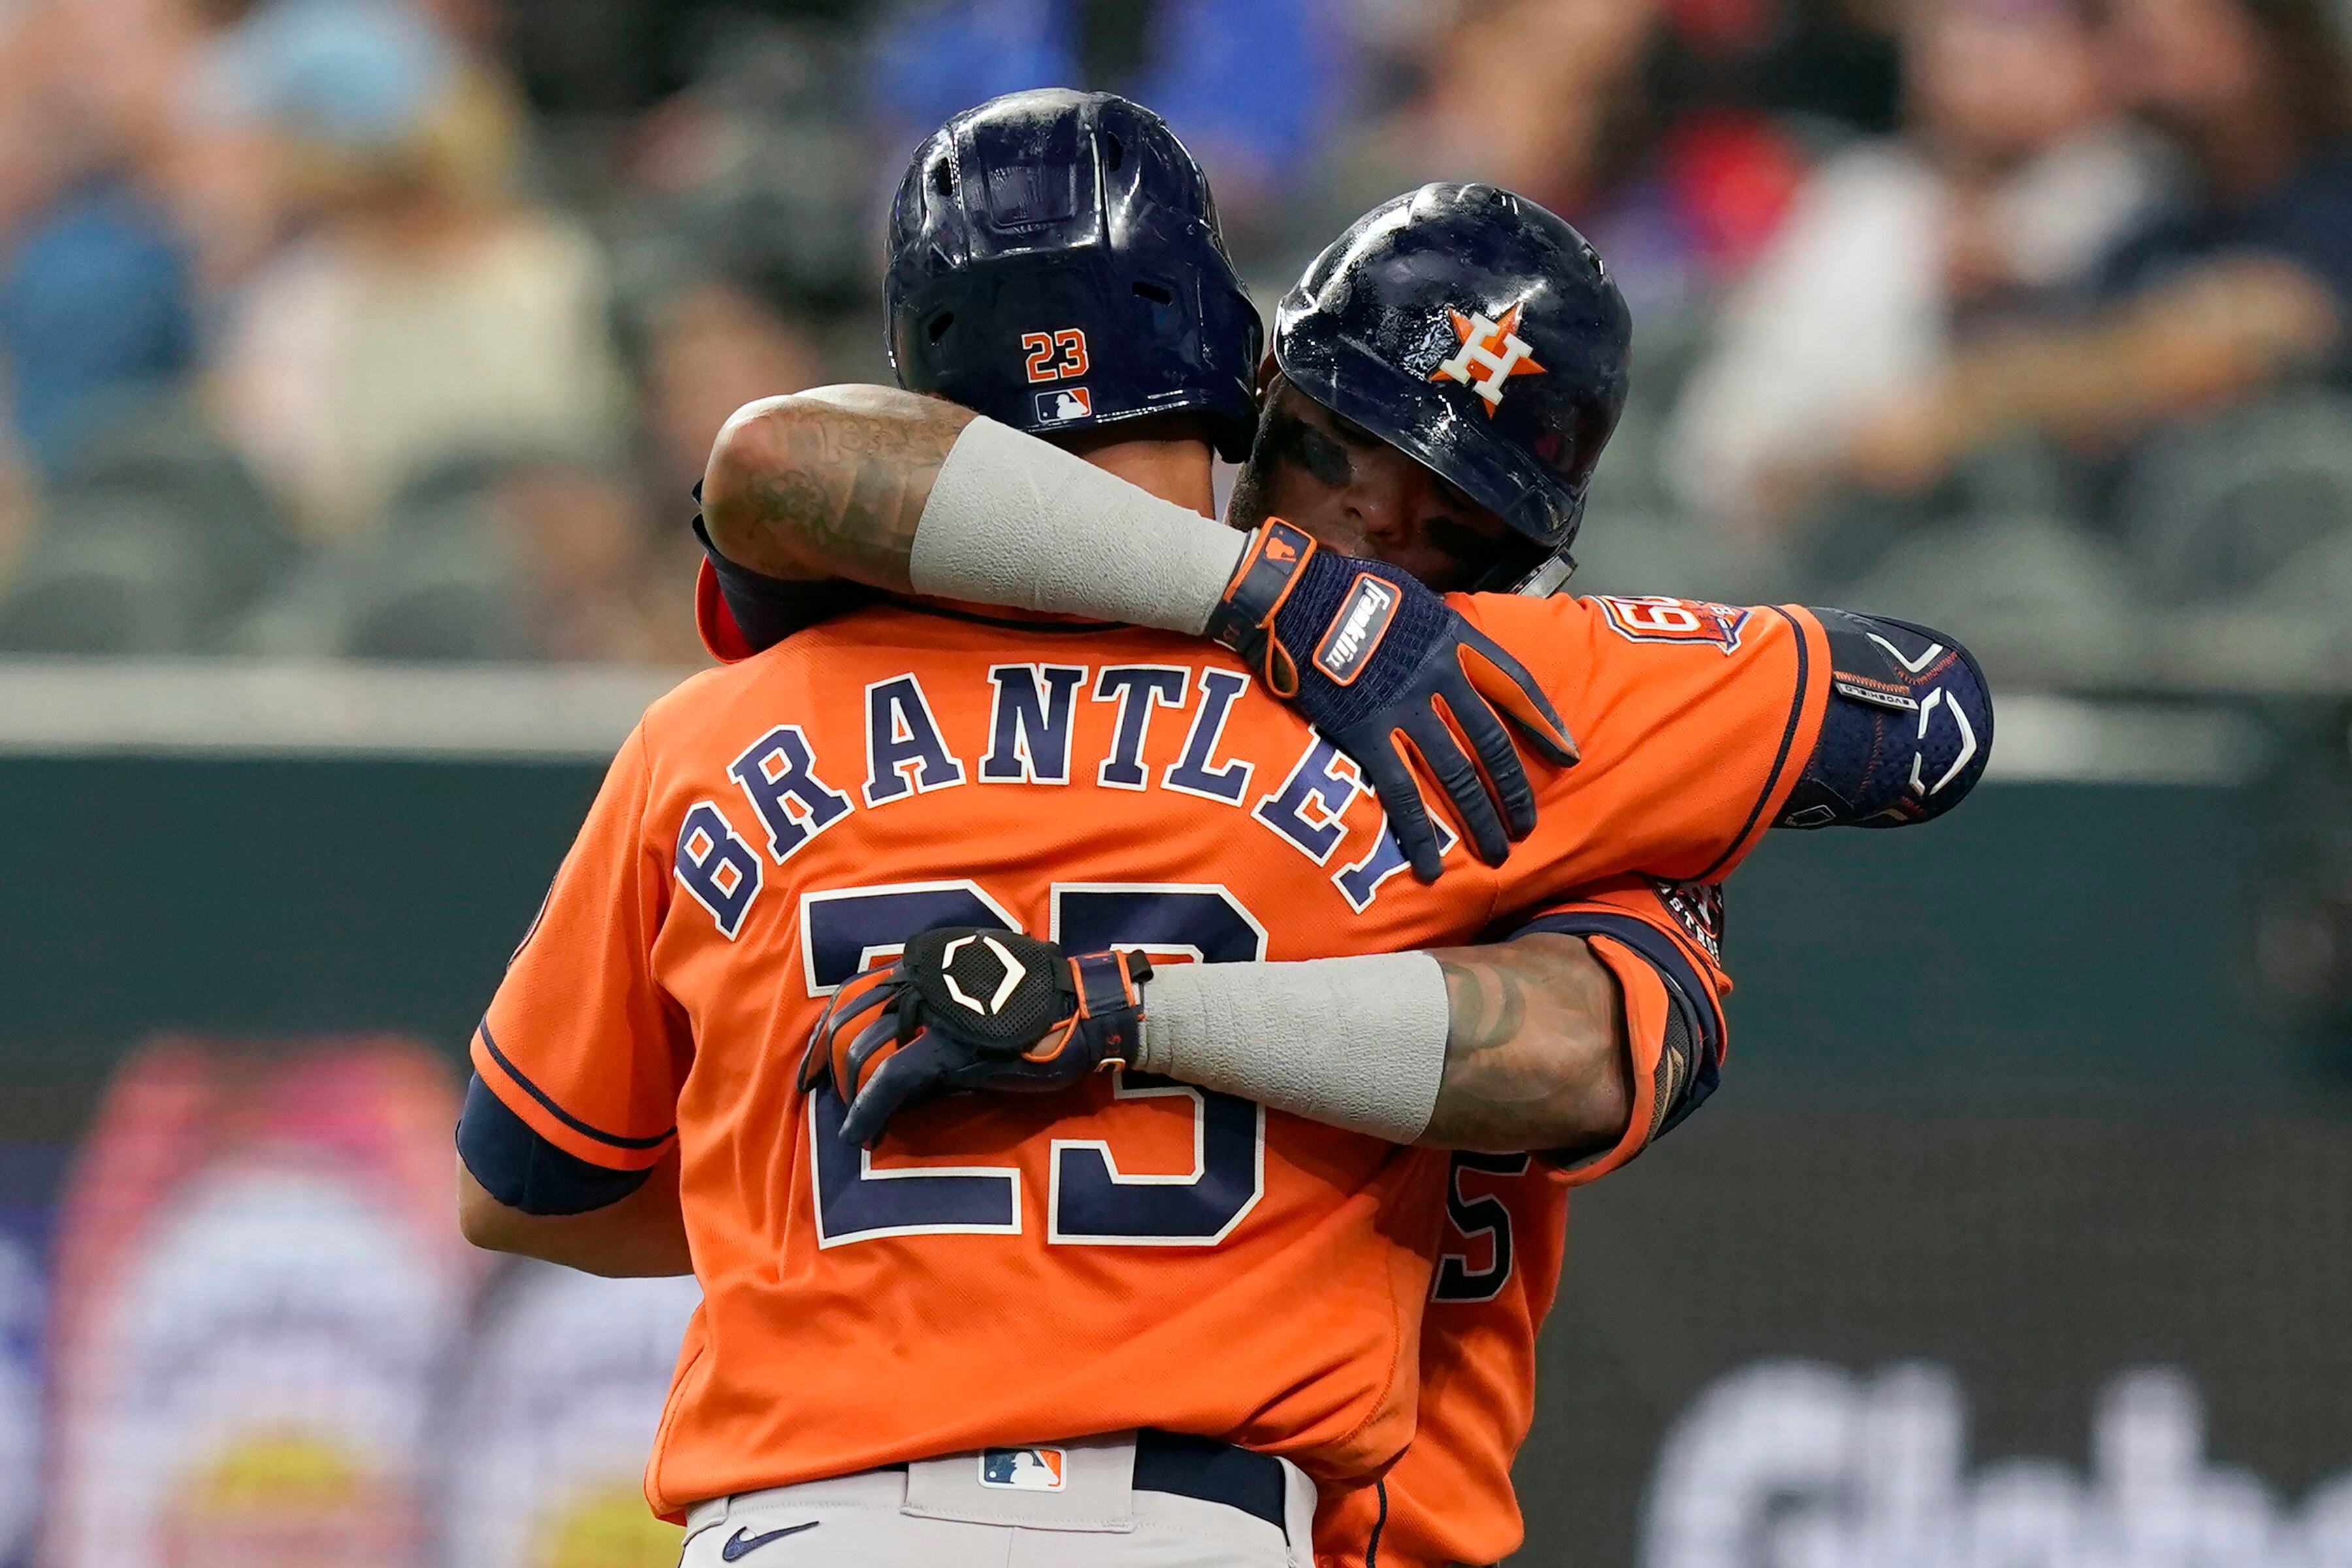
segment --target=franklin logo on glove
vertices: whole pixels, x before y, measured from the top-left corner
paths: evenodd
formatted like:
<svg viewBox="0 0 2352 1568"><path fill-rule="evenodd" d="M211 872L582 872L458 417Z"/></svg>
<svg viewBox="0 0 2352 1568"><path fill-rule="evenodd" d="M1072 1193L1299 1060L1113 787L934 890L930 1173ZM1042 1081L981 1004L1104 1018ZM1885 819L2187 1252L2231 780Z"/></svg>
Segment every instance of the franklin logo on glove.
<svg viewBox="0 0 2352 1568"><path fill-rule="evenodd" d="M1565 722L1528 670L1444 599L1398 569L1324 550L1303 530L1272 518L1254 536L1207 626L1208 635L1256 668L1270 691L1301 713L1356 763L1390 814L1390 828L1421 881L1436 881L1450 837L1442 837L1423 798L1415 770L1427 773L1457 813L1475 854L1487 865L1498 865L1535 826L1534 792L1513 741L1514 731L1536 756L1555 766L1572 766L1577 756ZM1293 654L1313 645L1304 662Z"/></svg>
<svg viewBox="0 0 2352 1568"><path fill-rule="evenodd" d="M1314 662L1335 685L1351 685L1369 664L1393 619L1401 596L1396 587L1383 579L1366 573L1360 574L1314 657Z"/></svg>

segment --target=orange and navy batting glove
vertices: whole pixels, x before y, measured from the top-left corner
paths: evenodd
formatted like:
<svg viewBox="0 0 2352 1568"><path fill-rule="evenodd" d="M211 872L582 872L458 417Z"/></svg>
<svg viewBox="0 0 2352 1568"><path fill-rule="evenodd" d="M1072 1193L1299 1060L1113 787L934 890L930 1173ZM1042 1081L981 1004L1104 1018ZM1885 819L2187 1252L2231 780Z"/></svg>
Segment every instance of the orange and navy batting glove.
<svg viewBox="0 0 2352 1568"><path fill-rule="evenodd" d="M1301 713L1359 766L1386 808L1397 841L1422 881L1438 879L1444 845L1432 820L1412 765L1425 769L1450 800L1481 860L1497 866L1536 826L1536 799L1510 733L1514 729L1542 760L1565 767L1578 759L1566 725L1528 670L1433 592L1398 568L1320 549L1305 531L1275 518L1257 531L1208 626L1208 635L1258 669L1267 689Z"/></svg>
<svg viewBox="0 0 2352 1568"><path fill-rule="evenodd" d="M897 963L859 976L839 988L815 1026L802 1066L801 1087L811 1091L828 1077L848 1109L840 1134L845 1141L871 1147L900 1108L949 1092L974 1090L1045 1091L1067 1087L1100 1068L1123 1065L1135 1049L1143 1016L1142 991L1152 972L1148 957L1120 951L1068 955L1055 943L996 928L961 927L929 931L910 939Z"/></svg>

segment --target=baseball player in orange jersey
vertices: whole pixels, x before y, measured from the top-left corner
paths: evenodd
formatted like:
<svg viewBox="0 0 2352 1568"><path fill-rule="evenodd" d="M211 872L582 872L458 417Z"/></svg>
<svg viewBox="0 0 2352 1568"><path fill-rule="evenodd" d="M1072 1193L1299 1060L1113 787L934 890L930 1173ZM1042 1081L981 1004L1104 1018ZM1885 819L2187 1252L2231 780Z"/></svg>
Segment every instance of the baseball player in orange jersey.
<svg viewBox="0 0 2352 1568"><path fill-rule="evenodd" d="M1685 1059L1657 1039L1661 1034L1670 1041L1676 1026L1670 1016L1662 1025L1660 1020L1686 1004L1688 994L1705 994L1705 984L1685 973L1679 981L1660 982L1660 960L1639 950L1645 944L1639 934L1645 911L1654 924L1663 919L1652 898L1653 907L1644 911L1640 905L1645 884L1631 890L1636 908L1620 933L1612 936L1605 927L1592 927L1584 945L1602 958L1625 991L1623 1001L1631 1033L1647 1037L1633 1044L1636 1058L1656 1063ZM1632 644L1666 645L1680 642L1686 651L1705 647L1716 658L1730 658L1736 651L1750 613L1724 610L1714 606L1681 606L1626 601L1599 611L1595 626L1605 620L1613 635ZM1497 1261L1504 1238L1490 1235L1489 1244L1494 1250L1486 1262L1473 1266L1469 1252L1448 1262L1448 1272L1440 1272L1437 1295L1441 1302L1469 1298L1465 1293L1495 1295L1500 1300L1512 1271ZM1645 1112L1628 1117L1621 1112L1606 1124L1612 1144L1610 1163L1635 1148L1669 1111L1664 1101L1675 1098L1678 1087L1670 1081L1652 1096ZM1501 1449L1499 1462L1487 1468L1500 1485L1500 1508L1506 1520L1515 1524L1515 1515L1511 1514L1507 1487L1508 1447L1515 1446L1518 1433L1524 1430L1524 1415L1520 1415L1505 1442L1486 1446ZM1184 1061L1181 1052L1182 1032L1179 1029L1167 1047L1171 1054L1165 1066L1190 1076L1200 1076L1201 1069L1223 1070L1217 1063ZM1412 1500L1424 1495L1421 1489L1404 1484L1422 1450L1419 1446L1392 1476L1397 1501L1409 1507ZM1603 899L1595 898L1580 909L1562 910L1551 918L1558 920L1619 918ZM1363 872L1380 866L1380 855L1384 854L1389 869L1402 864L1393 847L1384 846L1373 860L1357 866L1360 882ZM1345 626L1354 622L1352 616L1342 615L1333 619L1334 636L1344 640ZM740 870L722 868L721 879L739 887L742 884ZM1393 1538L1402 1548L1411 1537L1403 1531L1404 1520L1401 1510ZM1425 1346L1423 1352L1425 1364L1444 1364L1436 1349ZM1286 794L1297 795L1295 787L1305 775L1303 760L1300 772L1294 773L1286 787ZM1764 803L1756 803L1739 831L1746 834L1757 825L1755 808ZM1432 1114L1424 1123L1412 1123L1432 1133L1437 1131L1439 1118ZM1788 764L1787 745L1795 739L1793 731L1785 736L1781 763ZM1029 1460L1021 1467L1025 1474L1035 1474L1039 1461ZM1145 983L1156 990L1167 988L1169 977ZM1683 1025L1684 1051L1690 1051L1688 1023ZM745 1541L767 1541L765 1532L739 1536ZM1804 624L1801 613L1786 617L1792 626ZM1550 1266L1556 1275L1557 1238L1551 1247ZM1635 1074L1637 1089L1649 1087L1643 1074ZM1694 710L1690 717L1702 720L1709 716L1702 710ZM1302 805L1316 793L1311 790L1297 798ZM1277 805L1277 797L1269 795L1260 807ZM1423 1418L1426 1426L1432 1414L1425 1400ZM1542 1280L1540 1295L1549 1296L1549 1279ZM1530 1348L1532 1331L1530 1318L1525 1337ZM1326 767L1321 776L1339 784ZM1400 1560L1384 1551L1384 1561ZM1302 659L1307 651L1302 643L1298 654ZM1475 1336L1464 1336L1464 1343L1474 1342ZM1351 788L1340 798L1353 800ZM1440 1494L1433 1488L1427 1495L1433 1499ZM1473 1499L1461 1499L1466 1506L1476 1501ZM1472 1212L1465 1194L1465 1212ZM486 1068L486 1082L494 1075ZM1664 687L1658 695L1671 696ZM1483 1452L1474 1452L1472 1458L1483 1458ZM1260 821L1271 820L1260 812ZM1271 1092L1260 1098L1276 1099ZM1171 778L1171 787L1182 788ZM1279 637L1268 640L1279 645ZM1244 1087L1275 1087L1252 1084ZM707 841L703 852L710 853ZM1615 1136L1622 1128L1624 1136ZM1275 817L1282 816L1277 807Z"/></svg>
<svg viewBox="0 0 2352 1568"><path fill-rule="evenodd" d="M1489 1563L1516 1548L1522 1533L1508 1472L1532 1413L1535 1334L1559 1279L1567 1187L1613 1166L1616 1157L1570 1171L1557 1158L1466 1154L1449 1172L1449 1237L1424 1327L1419 1436L1381 1485L1331 1497L1317 1535L1328 1563ZM1336 321L1323 301L1338 297L1412 324L1394 274L1451 289L1458 303L1478 299L1478 280L1433 273L1425 256L1363 243L1367 229L1406 239L1433 228L1448 252L1472 258L1501 249L1446 221L1486 202L1446 204L1427 194L1379 209L1336 244L1284 307L1275 343L1281 365L1234 506L1244 523L1279 509L1323 538L1355 545L1443 582L1475 581L1496 557L1503 523L1438 477L1454 471L1475 481L1475 463L1414 464L1399 448L1432 449L1425 437L1385 445L1366 428L1398 432L1404 420L1379 407L1379 380L1312 381L1333 356L1333 337L1379 343L1359 322ZM713 473L712 542L786 578L843 574L902 591L914 585L917 525L959 504L991 521L989 489L971 493L942 472L966 417L931 404L864 392L792 400L753 412L724 438ZM1837 723L1780 820L1801 826L1865 820L1883 825L1932 814L1971 784L1990 739L1981 685L1951 645L1906 627L1825 612L1833 626ZM1598 886L1531 921L1530 931L1587 935L1617 958L1636 948L1656 972L1622 985L1629 1044L1639 1059L1709 1061L1722 1047L1717 888L1638 879ZM1067 461L1030 442L1041 469L1030 478L1033 515L1013 528L1000 504L982 554L1038 548L1088 561L1114 503L1087 488ZM1668 601L1596 601L1614 635L1717 657L1742 638L1753 611ZM793 583L752 581L714 548L723 585L707 567L702 602L706 637L721 651L773 640L743 628L793 600ZM1540 361L1572 372L1576 356L1559 351L1538 279L1506 262L1493 268ZM757 503L787 473L798 498L819 496L830 452L866 453L861 485L900 504L859 511L845 474L816 511ZM1049 561L1003 574L1029 605L1100 614L1079 586L1037 592L1034 582L1085 584L1100 574L1053 570ZM938 553L928 587L987 597L985 584L940 583ZM1865 752L1900 777L1867 784ZM1294 363L1319 392L1310 400L1287 377ZM887 473L873 455L887 452L907 468ZM1162 535L1184 531L1180 519L1158 518ZM1514 312L1497 302L1478 312L1492 321ZM1059 512L1043 497L1084 497ZM1639 1145L1631 1122L1619 1158ZM1018 445L983 429L1001 450Z"/></svg>
<svg viewBox="0 0 2352 1568"><path fill-rule="evenodd" d="M800 1089L801 1051L830 993L928 926L1019 928L1087 952L1121 945L1165 959L1341 962L1297 1013L1331 1019L1320 1054L1380 1049L1383 1014L1427 1006L1370 954L1475 939L1502 910L1646 865L1689 876L1734 865L1788 794L1827 699L1827 639L1809 616L1769 611L1730 658L1623 640L1580 602L1493 599L1472 613L1504 645L1543 648L1538 677L1582 715L1588 762L1538 780L1539 826L1501 868L1459 866L1434 886L1407 877L1376 812L1300 717L1254 687L1240 664L1172 635L1112 628L1064 633L1041 662L1034 638L915 608L868 609L689 683L655 706L624 749L475 1039L468 1165L486 1189L511 1193L612 1190L675 1152L686 1237L705 1294L647 1473L650 1499L665 1513L733 1498L697 1518L701 1552L823 1521L803 1561L962 1562L1003 1525L1037 1527L1031 1562L1113 1561L1131 1528L1180 1535L1201 1562L1281 1562L1306 1535L1311 1495L1293 1479L1263 1483L1264 1539L1230 1500L1148 1517L1092 1484L1163 1461L1113 1432L1209 1434L1340 1484L1379 1475L1412 1436L1422 1304L1430 1295L1446 1155L1397 1144L1398 1121L1375 1104L1352 1131L1290 1114L1278 1084L1177 1087L1205 1076L1171 1036L1158 1076L1087 1073L1052 1094L982 1096L909 1107L870 1151L844 1140L841 1099ZM1642 955L1588 942L1641 1013L1665 992ZM991 1477L1016 1447L1070 1468L1066 1497ZM1676 1083L1637 1075L1629 1122L1644 1136ZM1706 724L1697 755L1654 722L1658 697ZM1451 1112L1440 1097L1416 1110L1425 1128ZM498 1122L522 1168L501 1169ZM1069 1537L1091 1520L1114 1538ZM905 1522L901 1502L941 1519Z"/></svg>

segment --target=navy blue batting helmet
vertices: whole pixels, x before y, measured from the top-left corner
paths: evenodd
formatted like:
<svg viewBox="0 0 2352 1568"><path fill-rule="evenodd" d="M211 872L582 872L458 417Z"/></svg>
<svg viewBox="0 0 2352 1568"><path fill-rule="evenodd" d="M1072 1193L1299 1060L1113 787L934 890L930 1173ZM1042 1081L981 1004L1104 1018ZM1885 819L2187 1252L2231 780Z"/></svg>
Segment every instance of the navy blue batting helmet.
<svg viewBox="0 0 2352 1568"><path fill-rule="evenodd" d="M1433 184L1374 207L1323 252L1277 309L1274 351L1284 375L1307 395L1415 458L1498 515L1529 543L1509 564L1515 578L1549 560L1564 561L1580 526L1593 469L1622 412L1630 376L1631 318L1623 298L1595 249L1570 226L1532 200L1486 184Z"/></svg>
<svg viewBox="0 0 2352 1568"><path fill-rule="evenodd" d="M1053 435L1150 415L1185 412L1202 416L1220 451L1235 461L1245 455L1255 421L1255 375L1264 329L1226 255L1206 176L1160 117L1118 96L1051 89L1005 95L952 118L917 151L892 208L885 300L891 362L902 387L938 395L1027 432Z"/></svg>

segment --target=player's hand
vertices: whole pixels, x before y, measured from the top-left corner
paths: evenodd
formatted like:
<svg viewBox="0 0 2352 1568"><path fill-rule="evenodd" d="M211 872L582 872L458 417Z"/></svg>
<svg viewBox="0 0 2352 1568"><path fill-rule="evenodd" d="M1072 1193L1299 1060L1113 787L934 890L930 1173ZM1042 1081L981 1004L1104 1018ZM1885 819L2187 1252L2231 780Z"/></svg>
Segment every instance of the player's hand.
<svg viewBox="0 0 2352 1568"><path fill-rule="evenodd" d="M1535 795L1512 738L1512 730L1544 761L1565 767L1578 759L1565 723L1527 669L1436 595L1397 568L1319 549L1305 531L1273 519L1257 532L1208 630L1258 669L1270 690L1300 711L1358 765L1385 807L1400 846L1422 881L1436 880L1444 849L1429 812L1415 765L1435 779L1482 861L1498 866L1536 825Z"/></svg>
<svg viewBox="0 0 2352 1568"><path fill-rule="evenodd" d="M801 1069L801 1088L807 1092L829 1078L848 1109L840 1136L870 1148L901 1108L951 1091L978 1089L1048 1090L1066 1087L1102 1067L1122 1065L1135 1047L1143 1016L1141 995L1152 968L1143 955L1119 952L1067 955L1055 943L999 929L967 927L930 931L911 938L897 963L859 975L838 990L814 1028Z"/></svg>

